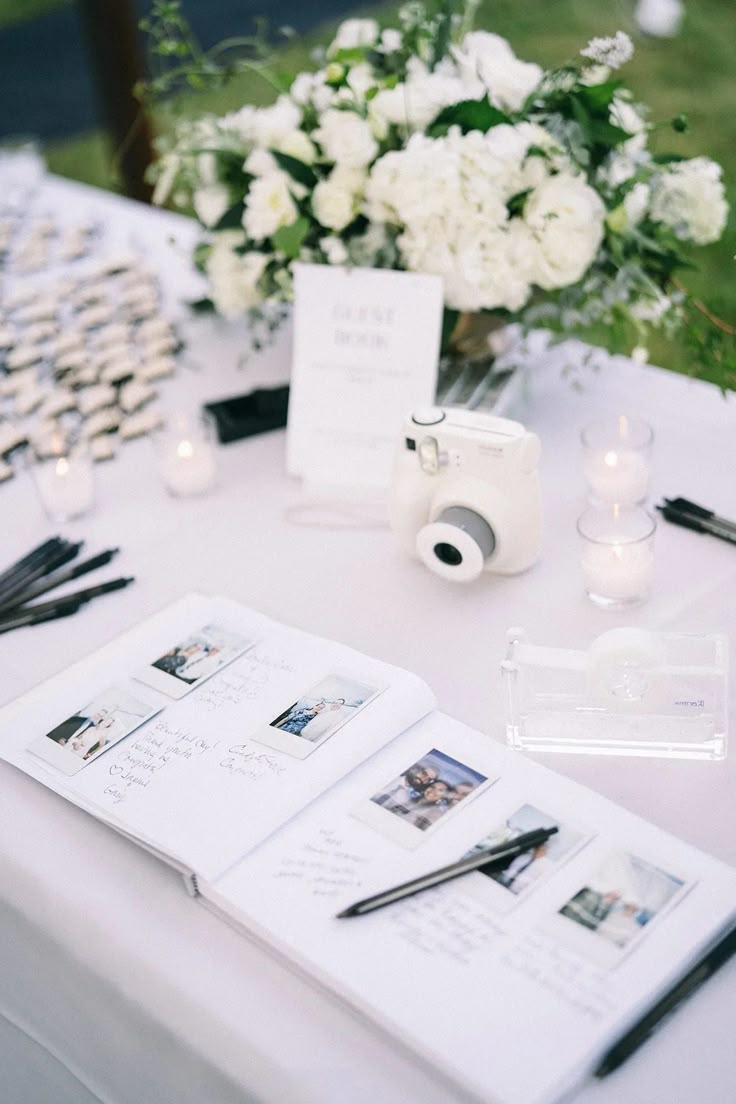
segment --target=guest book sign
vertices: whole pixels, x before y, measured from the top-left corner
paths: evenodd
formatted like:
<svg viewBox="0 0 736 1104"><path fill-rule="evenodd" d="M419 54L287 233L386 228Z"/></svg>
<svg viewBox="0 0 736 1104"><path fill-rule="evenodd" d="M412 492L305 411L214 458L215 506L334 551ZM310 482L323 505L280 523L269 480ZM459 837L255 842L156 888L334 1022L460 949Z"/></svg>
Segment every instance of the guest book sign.
<svg viewBox="0 0 736 1104"><path fill-rule="evenodd" d="M413 407L431 404L435 398L443 303L442 281L438 276L382 270L295 264L294 344L287 438L288 471L318 485L380 488L389 485L392 460L403 419Z"/></svg>

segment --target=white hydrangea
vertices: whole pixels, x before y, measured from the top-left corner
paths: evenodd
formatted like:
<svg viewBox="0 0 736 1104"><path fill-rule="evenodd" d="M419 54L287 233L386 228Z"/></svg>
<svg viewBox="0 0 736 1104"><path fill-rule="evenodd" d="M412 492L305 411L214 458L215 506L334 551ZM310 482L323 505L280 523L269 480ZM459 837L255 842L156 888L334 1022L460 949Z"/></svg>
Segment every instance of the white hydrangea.
<svg viewBox="0 0 736 1104"><path fill-rule="evenodd" d="M477 131L463 136L456 128L443 138L433 140L415 133L404 150L389 152L373 166L366 192L366 209L370 219L392 224L402 229L397 241L403 263L408 269L442 275L447 306L462 310L505 307L515 311L527 300L530 288L519 229L509 221L506 199L511 195L506 176L509 163L515 171L517 158L505 162L495 153L486 137Z"/></svg>
<svg viewBox="0 0 736 1104"><path fill-rule="evenodd" d="M574 283L580 279L593 261L603 238L605 208L597 193L580 177L562 172L549 177L537 187L527 200L524 211L524 221L536 245L533 268L533 282L545 290L557 289Z"/></svg>
<svg viewBox="0 0 736 1104"><path fill-rule="evenodd" d="M337 232L341 231L354 220L359 211L366 179L365 172L343 166L336 166L328 177L317 184L312 195L312 209L317 220L322 226Z"/></svg>
<svg viewBox="0 0 736 1104"><path fill-rule="evenodd" d="M613 70L619 68L630 60L634 52L633 42L625 32L619 31L612 37L594 37L580 53L584 57L597 64L606 66Z"/></svg>
<svg viewBox="0 0 736 1104"><path fill-rule="evenodd" d="M327 51L329 56L342 49L353 49L372 45L378 40L380 29L378 23L372 19L353 18L343 21L338 28L335 38Z"/></svg>
<svg viewBox="0 0 736 1104"><path fill-rule="evenodd" d="M543 75L543 69L535 64L522 61L516 57L509 43L502 36L479 30L466 35L461 45L453 51L461 73L466 80L480 80L492 104L501 110L518 112L528 96L538 85Z"/></svg>
<svg viewBox="0 0 736 1104"><path fill-rule="evenodd" d="M247 195L242 222L248 236L255 241L260 241L270 236L283 226L291 225L299 215L289 187L289 179L285 173L276 171L253 180Z"/></svg>
<svg viewBox="0 0 736 1104"><path fill-rule="evenodd" d="M368 122L353 111L330 108L320 116L319 126L314 133L314 137L321 147L327 160L349 168L361 168L368 165L375 157L378 152L378 145Z"/></svg>
<svg viewBox="0 0 736 1104"><path fill-rule="evenodd" d="M249 308L257 305L263 299L258 284L270 258L263 253L251 252L241 255L235 250L245 244L245 235L240 231L232 230L219 232L215 237L205 267L209 279L212 299L218 312L227 318L238 318Z"/></svg>
<svg viewBox="0 0 736 1104"><path fill-rule="evenodd" d="M672 227L678 237L703 245L717 241L721 236L727 220L728 210L721 174L721 166L705 156L674 163L656 176L652 183L652 194L650 216L653 220Z"/></svg>

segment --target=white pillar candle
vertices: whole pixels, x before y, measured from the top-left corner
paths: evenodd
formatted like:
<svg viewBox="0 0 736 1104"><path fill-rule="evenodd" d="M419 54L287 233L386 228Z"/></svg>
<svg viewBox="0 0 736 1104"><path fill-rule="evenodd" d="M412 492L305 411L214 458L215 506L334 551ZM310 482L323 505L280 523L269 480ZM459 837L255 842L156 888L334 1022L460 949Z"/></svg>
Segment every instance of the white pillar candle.
<svg viewBox="0 0 736 1104"><path fill-rule="evenodd" d="M588 454L584 462L584 475L597 501L608 503L635 503L643 501L647 495L649 476L649 467L646 457L635 450L623 448L614 448Z"/></svg>
<svg viewBox="0 0 736 1104"><path fill-rule="evenodd" d="M36 482L42 503L49 517L55 520L67 520L84 514L91 508L94 498L94 482L91 462L87 456L71 454L55 457L38 465L35 471Z"/></svg>
<svg viewBox="0 0 736 1104"><path fill-rule="evenodd" d="M192 436L167 444L162 451L161 460L161 471L165 484L172 493L181 497L203 494L213 486L216 475L216 464L214 450L206 439Z"/></svg>
<svg viewBox="0 0 736 1104"><path fill-rule="evenodd" d="M646 511L638 507L614 505L588 509L578 520L578 531L583 540L581 558L586 592L593 602L606 608L629 605L642 600L650 589L654 564L653 541L656 525L654 518Z"/></svg>
<svg viewBox="0 0 736 1104"><path fill-rule="evenodd" d="M633 601L645 597L650 587L654 562L653 549L646 543L627 544L622 542L613 534L601 537L598 543L586 542L583 549L582 564L586 588L589 593L617 601Z"/></svg>
<svg viewBox="0 0 736 1104"><path fill-rule="evenodd" d="M584 453L584 474L589 486L591 500L599 504L636 504L645 501L648 491L650 458L653 435L651 427L644 421L620 415L615 417L605 418L591 424L584 429L581 435Z"/></svg>

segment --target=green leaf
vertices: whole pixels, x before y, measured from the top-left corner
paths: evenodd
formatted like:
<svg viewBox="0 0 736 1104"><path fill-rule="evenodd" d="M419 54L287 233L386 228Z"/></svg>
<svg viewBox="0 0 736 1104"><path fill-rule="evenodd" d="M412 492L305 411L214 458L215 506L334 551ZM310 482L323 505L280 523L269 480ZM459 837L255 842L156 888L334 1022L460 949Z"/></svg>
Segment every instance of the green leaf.
<svg viewBox="0 0 736 1104"><path fill-rule="evenodd" d="M227 209L213 228L214 230L237 229L242 229L243 204L240 200Z"/></svg>
<svg viewBox="0 0 736 1104"><path fill-rule="evenodd" d="M292 177L292 179L310 189L314 187L318 181L318 177L312 168L304 162L292 156L273 150L271 150L272 155L280 167Z"/></svg>
<svg viewBox="0 0 736 1104"><path fill-rule="evenodd" d="M664 164L686 160L685 155L674 153L663 152L652 156L653 163Z"/></svg>
<svg viewBox="0 0 736 1104"><path fill-rule="evenodd" d="M510 116L491 105L487 98L477 100L466 100L449 106L443 109L428 129L428 134L432 137L438 137L446 134L450 127L456 125L460 127L463 133L476 130L485 133L493 127L502 124L511 122Z"/></svg>
<svg viewBox="0 0 736 1104"><path fill-rule="evenodd" d="M196 300L189 301L188 306L194 313L201 314L211 313L215 311L215 306L213 301L208 297L203 297Z"/></svg>
<svg viewBox="0 0 736 1104"><path fill-rule="evenodd" d="M302 216L290 225L279 228L272 236L272 241L275 248L283 253L290 259L295 259L299 254L302 245L310 227L309 219Z"/></svg>
<svg viewBox="0 0 736 1104"><path fill-rule="evenodd" d="M519 215L523 213L525 203L533 189L529 188L512 196L507 202L507 206L510 216Z"/></svg>
<svg viewBox="0 0 736 1104"><path fill-rule="evenodd" d="M621 81L609 81L594 85L584 85L579 87L577 93L593 111L600 110L609 107L621 85Z"/></svg>

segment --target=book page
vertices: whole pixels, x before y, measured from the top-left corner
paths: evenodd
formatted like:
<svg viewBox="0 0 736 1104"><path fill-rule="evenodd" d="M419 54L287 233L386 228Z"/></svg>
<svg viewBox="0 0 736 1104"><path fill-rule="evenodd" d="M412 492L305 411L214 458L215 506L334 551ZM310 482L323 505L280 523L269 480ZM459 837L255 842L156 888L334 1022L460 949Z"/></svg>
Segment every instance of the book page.
<svg viewBox="0 0 736 1104"><path fill-rule="evenodd" d="M0 714L0 755L88 811L205 878L214 878L340 778L434 707L430 690L415 676L364 656L348 648L286 627L226 600L195 597L174 605L96 654L53 679Z"/></svg>
<svg viewBox="0 0 736 1104"><path fill-rule="evenodd" d="M295 966L359 1008L461 1088L495 1104L536 1104L556 1100L594 1065L619 1034L673 982L735 915L736 873L609 802L436 712L423 720L341 783L203 893ZM489 873L478 870L365 915L338 919L335 914L355 902L537 827L558 827L546 844Z"/></svg>

